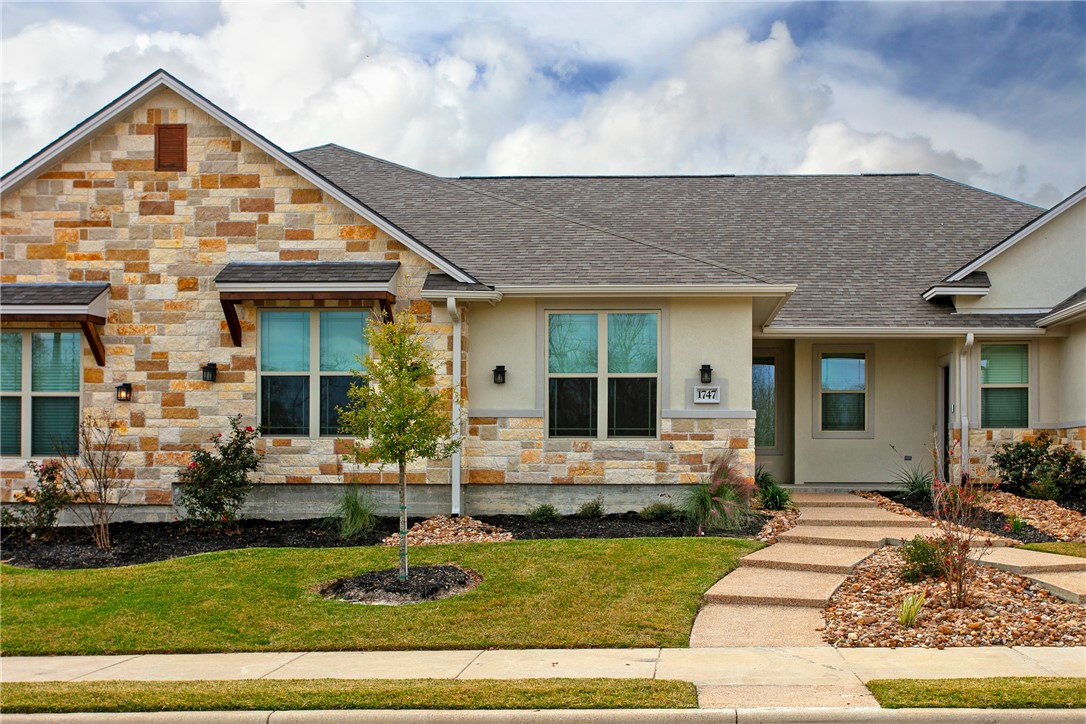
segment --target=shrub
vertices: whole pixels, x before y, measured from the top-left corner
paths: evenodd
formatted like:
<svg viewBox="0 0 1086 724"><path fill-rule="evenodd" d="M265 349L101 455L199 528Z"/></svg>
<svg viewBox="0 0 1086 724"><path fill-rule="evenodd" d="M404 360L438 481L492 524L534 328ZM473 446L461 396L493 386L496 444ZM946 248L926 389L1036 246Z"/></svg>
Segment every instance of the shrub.
<svg viewBox="0 0 1086 724"><path fill-rule="evenodd" d="M905 493L909 498L919 501L927 501L931 499L932 495L933 474L924 470L919 464L909 467L902 464L894 475L894 482L902 486Z"/></svg>
<svg viewBox="0 0 1086 724"><path fill-rule="evenodd" d="M327 520L330 527L336 529L341 539L348 540L364 533L370 533L376 528L377 518L375 511L375 504L370 497L357 486L344 487L340 492L334 507Z"/></svg>
<svg viewBox="0 0 1086 724"><path fill-rule="evenodd" d="M755 474L755 481L757 488L757 499L762 508L768 510L783 510L791 505L791 496L789 492L779 485L772 474L759 465Z"/></svg>
<svg viewBox="0 0 1086 724"><path fill-rule="evenodd" d="M179 473L179 480L183 485L177 499L185 509L189 519L205 525L221 526L235 524L238 513L248 494L257 483L249 478L249 474L256 471L260 463L260 456L254 447L258 433L250 426L241 427L241 415L230 418L231 434L227 440L220 433L209 438L214 450L197 449L192 456L192 462Z"/></svg>
<svg viewBox="0 0 1086 724"><path fill-rule="evenodd" d="M905 562L900 578L907 582L914 583L926 578L939 578L943 576L945 571L943 563L944 555L942 542L918 535L910 541L904 542L901 548L901 554Z"/></svg>
<svg viewBox="0 0 1086 724"><path fill-rule="evenodd" d="M538 524L552 523L558 520L562 517L558 510L553 505L547 504L541 504L535 508L531 509L526 516L529 521Z"/></svg>
<svg viewBox="0 0 1086 724"><path fill-rule="evenodd" d="M662 522L671 520L678 515L678 511L672 503L662 502L658 502L649 505L642 509L638 514L640 519L647 522Z"/></svg>
<svg viewBox="0 0 1086 724"><path fill-rule="evenodd" d="M980 557L992 543L986 538L979 554L973 554L972 548L979 535L978 526L981 516L984 512L983 505L987 496L981 487L967 482L960 485L945 484L937 479L933 481L932 494L933 517L941 536L939 543L943 557L943 567L951 606L962 609L968 605L969 589L975 576Z"/></svg>
<svg viewBox="0 0 1086 724"><path fill-rule="evenodd" d="M992 457L992 463L1000 477L1004 488L1010 492L1024 494L1033 484L1041 483L1033 492L1033 497L1049 497L1055 488L1056 497L1080 495L1086 491L1086 458L1078 454L1068 445L1053 445L1051 438L1046 433L1040 433L1034 439L1004 444Z"/></svg>
<svg viewBox="0 0 1086 724"><path fill-rule="evenodd" d="M680 501L680 510L689 523L701 533L705 530L739 528L751 515L750 505L755 488L753 481L743 475L735 459L734 450L728 449L726 453L711 463L707 481L691 486Z"/></svg>
<svg viewBox="0 0 1086 724"><path fill-rule="evenodd" d="M109 523L129 489L130 478L122 477L120 468L132 445L118 440L118 423L108 416L101 419L88 415L80 421L77 432L77 448L76 452L58 451L59 461L66 488L71 496L73 514L90 530L95 546L100 549L109 549L111 545Z"/></svg>
<svg viewBox="0 0 1086 724"><path fill-rule="evenodd" d="M922 592L918 594L909 594L902 600L899 606L898 620L901 626L908 628L912 627L920 613L926 599L926 592Z"/></svg>
<svg viewBox="0 0 1086 724"><path fill-rule="evenodd" d="M585 519L599 519L604 517L605 513L604 504L604 500L602 495L598 495L597 497L582 504L577 511L576 516Z"/></svg>
<svg viewBox="0 0 1086 724"><path fill-rule="evenodd" d="M0 525L15 535L32 540L50 538L55 531L60 513L70 504L72 497L64 483L63 470L59 460L46 460L39 463L29 460L26 465L35 475L37 482L34 488L24 487L22 491L14 493L14 500L22 505L14 508L7 506L0 510Z"/></svg>
<svg viewBox="0 0 1086 724"><path fill-rule="evenodd" d="M1021 495L1028 498L1054 501L1060 498L1060 488L1051 473L1043 473L1038 479L1028 485L1020 491Z"/></svg>

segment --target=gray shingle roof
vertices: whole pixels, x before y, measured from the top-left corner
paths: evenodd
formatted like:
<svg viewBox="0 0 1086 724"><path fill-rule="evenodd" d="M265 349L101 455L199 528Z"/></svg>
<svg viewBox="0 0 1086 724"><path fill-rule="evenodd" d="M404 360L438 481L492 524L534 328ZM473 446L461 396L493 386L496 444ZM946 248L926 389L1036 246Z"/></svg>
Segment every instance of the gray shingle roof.
<svg viewBox="0 0 1086 724"><path fill-rule="evenodd" d="M391 280L399 266L399 262L294 262L260 263L230 262L226 265L215 278L216 283L383 283Z"/></svg>
<svg viewBox="0 0 1086 724"><path fill-rule="evenodd" d="M953 282L945 282L939 286L955 287L969 289L978 288L982 289L991 287L990 279L987 273L982 271L976 271L967 275L960 280Z"/></svg>
<svg viewBox="0 0 1086 724"><path fill-rule="evenodd" d="M87 305L111 287L108 283L5 283L0 286L0 304L7 306L68 305Z"/></svg>
<svg viewBox="0 0 1086 724"><path fill-rule="evenodd" d="M1086 300L1086 286L1056 305L1044 316L1046 316L1060 312Z"/></svg>
<svg viewBox="0 0 1086 724"><path fill-rule="evenodd" d="M440 272L435 272L431 271L428 275L424 283L423 291L451 291L455 292L478 291L486 292L492 291L492 287L483 284L459 282L448 275Z"/></svg>
<svg viewBox="0 0 1086 724"><path fill-rule="evenodd" d="M640 177L512 177L442 179L331 145L296 153L300 160L487 285L559 284L794 283L799 287L772 325L778 327L950 327L1001 324L990 315L981 320L954 314L951 306L922 300L923 292L1041 214L1044 210L932 175Z"/></svg>

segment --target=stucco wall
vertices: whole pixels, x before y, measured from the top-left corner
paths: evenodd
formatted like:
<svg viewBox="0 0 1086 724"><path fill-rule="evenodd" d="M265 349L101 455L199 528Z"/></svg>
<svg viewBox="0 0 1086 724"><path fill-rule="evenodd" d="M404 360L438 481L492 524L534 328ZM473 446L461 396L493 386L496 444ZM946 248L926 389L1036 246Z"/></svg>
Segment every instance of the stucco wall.
<svg viewBox="0 0 1086 724"><path fill-rule="evenodd" d="M814 402L819 391L814 388L813 345L853 344L843 340L797 340L795 350L796 427L795 444L795 479L797 483L841 482L852 483L889 482L903 459L890 446L894 446L901 455L912 455L910 463L930 467L934 428L937 418L936 402L937 394L936 342L932 340L873 340L865 342L874 346L874 381L871 401L873 437L866 439L823 439L814 437Z"/></svg>
<svg viewBox="0 0 1086 724"><path fill-rule="evenodd" d="M960 297L955 300L959 312L994 309L1016 309L1049 308L1072 295L1086 285L1086 201L1080 201L1034 233L1018 242L984 265L979 269L988 273L991 283L989 295L974 299Z"/></svg>
<svg viewBox="0 0 1086 724"><path fill-rule="evenodd" d="M1060 340L1059 353L1060 392L1058 396L1058 424L1072 426L1086 426L1086 321L1068 327L1068 336Z"/></svg>

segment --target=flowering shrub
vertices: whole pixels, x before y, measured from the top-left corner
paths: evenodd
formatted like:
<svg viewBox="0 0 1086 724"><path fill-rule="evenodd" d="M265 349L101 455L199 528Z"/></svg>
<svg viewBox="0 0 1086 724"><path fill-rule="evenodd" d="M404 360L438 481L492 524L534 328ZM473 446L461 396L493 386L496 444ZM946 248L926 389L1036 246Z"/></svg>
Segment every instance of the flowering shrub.
<svg viewBox="0 0 1086 724"><path fill-rule="evenodd" d="M58 460L46 460L41 462L28 461L27 466L35 475L37 482L35 487L25 487L14 495L15 502L24 504L14 509L6 507L0 512L0 524L18 534L31 539L42 539L50 537L56 528L59 516L63 509L69 505L72 499L71 494L65 485L62 467Z"/></svg>
<svg viewBox="0 0 1086 724"><path fill-rule="evenodd" d="M251 426L241 427L241 415L230 418L231 433L228 439L220 433L209 438L213 450L199 449L192 454L192 462L178 474L183 487L178 495L178 501L185 508L187 517L202 524L223 527L233 525L237 519L237 514L248 494L257 483L249 478L249 474L256 471L260 463L260 456L254 445L258 434Z"/></svg>
<svg viewBox="0 0 1086 724"><path fill-rule="evenodd" d="M1004 444L991 458L1006 491L1041 498L1066 497L1086 493L1086 458L1078 454L1068 445L1054 445L1048 434L1040 433L1034 439Z"/></svg>

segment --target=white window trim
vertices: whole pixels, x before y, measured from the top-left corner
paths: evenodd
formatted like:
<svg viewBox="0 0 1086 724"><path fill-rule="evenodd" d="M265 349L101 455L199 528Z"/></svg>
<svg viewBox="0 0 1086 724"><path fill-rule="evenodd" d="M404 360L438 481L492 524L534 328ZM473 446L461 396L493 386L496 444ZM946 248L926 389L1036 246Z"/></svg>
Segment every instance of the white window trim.
<svg viewBox="0 0 1086 724"><path fill-rule="evenodd" d="M542 318L542 361L541 365L544 431L545 439L573 440L580 439L613 440L645 440L660 439L664 372L664 311L660 308L608 307L589 308L544 308ZM656 354L657 368L655 374L641 373L607 373L607 317L611 314L656 314ZM549 373L549 319L552 314L594 314L597 318L597 369L595 373ZM651 378L656 378L655 422L656 434L652 436L608 437L608 390L607 379L612 378ZM553 378L595 378L597 382L597 433L595 437L581 436L550 436L550 407L549 381Z"/></svg>
<svg viewBox="0 0 1086 724"><path fill-rule="evenodd" d="M974 404L974 417L977 429L996 429L1019 430L1032 429L1037 418L1037 371L1039 367L1039 348L1031 341L1011 338L1009 339L993 339L977 340L973 352L974 361L972 366L975 371L973 384ZM1003 385L982 383L982 372L981 368L982 350L985 345L1009 345L1007 344L1027 346L1027 384ZM1023 427L988 428L983 425L982 392L983 388L1023 388L1027 388L1027 424Z"/></svg>
<svg viewBox="0 0 1086 724"><path fill-rule="evenodd" d="M32 397L43 397L68 398L74 397L78 398L78 408L77 419L81 421L83 412L83 393L84 385L83 374L84 338L79 328L38 328L36 329L3 329L3 333L19 333L23 339L21 347L21 387L19 392L1 392L0 397L20 397L20 453L16 455L2 455L6 459L24 459L53 457L55 453L32 455ZM58 392L32 392L32 348L31 335L37 333L67 333L76 334L79 338L78 384L76 391Z"/></svg>
<svg viewBox="0 0 1086 724"><path fill-rule="evenodd" d="M296 377L305 376L309 378L309 432L305 434L283 434L279 433L263 434L264 437L298 439L330 439L338 436L338 432L322 436L320 430L320 378L330 376L352 376L352 371L320 371L320 312L347 312L360 311L373 317L374 313L373 307L257 307L256 366L256 417L258 424L262 424L262 378L266 376ZM309 369L305 371L262 371L262 321L264 312L275 313L304 312L309 314ZM370 318L365 321L370 324Z"/></svg>
<svg viewBox="0 0 1086 724"><path fill-rule="evenodd" d="M752 355L752 369L754 358L769 358L773 360L774 375L773 386L774 416L774 446L755 446L756 454L770 456L779 456L784 454L784 448L781 438L781 380L780 376L782 355L780 349L754 349ZM752 409L753 407L753 394L752 396Z"/></svg>
<svg viewBox="0 0 1086 724"><path fill-rule="evenodd" d="M812 439L873 439L875 436L873 414L874 406L873 402L875 382L875 345L812 345ZM826 431L821 429L823 392L822 388L821 365L823 355L837 353L861 353L865 355L865 368L864 409L865 429L854 431Z"/></svg>

